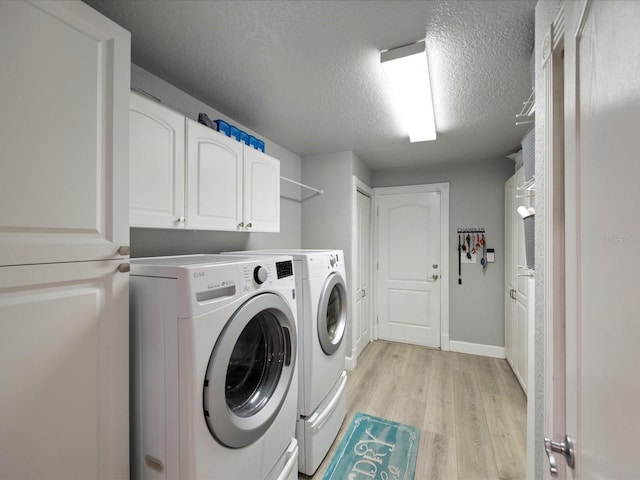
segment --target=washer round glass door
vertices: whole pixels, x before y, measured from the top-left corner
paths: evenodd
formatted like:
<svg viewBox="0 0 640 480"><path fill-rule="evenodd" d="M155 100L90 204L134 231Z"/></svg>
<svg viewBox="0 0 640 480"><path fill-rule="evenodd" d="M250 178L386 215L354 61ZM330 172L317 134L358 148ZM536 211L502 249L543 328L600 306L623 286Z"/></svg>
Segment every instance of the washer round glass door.
<svg viewBox="0 0 640 480"><path fill-rule="evenodd" d="M317 325L319 342L323 351L328 355L332 355L339 347L343 339L346 327L347 315L347 299L345 283L340 275L333 273L327 279L320 295L318 313Z"/></svg>
<svg viewBox="0 0 640 480"><path fill-rule="evenodd" d="M288 393L295 366L296 354L296 331L294 317L287 303L278 295L270 293L257 295L246 302L235 312L219 336L210 357L205 378L203 403L205 419L209 430L220 443L231 448L239 448L249 445L261 437L271 425L277 416Z"/></svg>

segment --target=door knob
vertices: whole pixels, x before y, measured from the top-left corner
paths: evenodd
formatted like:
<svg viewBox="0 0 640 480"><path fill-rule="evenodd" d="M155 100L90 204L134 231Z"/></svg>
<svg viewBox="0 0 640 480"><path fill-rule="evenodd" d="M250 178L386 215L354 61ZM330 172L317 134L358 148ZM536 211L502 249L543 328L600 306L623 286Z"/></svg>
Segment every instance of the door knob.
<svg viewBox="0 0 640 480"><path fill-rule="evenodd" d="M121 255L126 256L130 255L130 247L128 246L120 246L118 250L118 254Z"/></svg>
<svg viewBox="0 0 640 480"><path fill-rule="evenodd" d="M436 274L434 274L433 276L432 274L432 279L435 280L436 280L440 277Z"/></svg>
<svg viewBox="0 0 640 480"><path fill-rule="evenodd" d="M126 263L124 263L118 265L117 270L122 273L125 273L130 272L130 264Z"/></svg>
<svg viewBox="0 0 640 480"><path fill-rule="evenodd" d="M437 269L438 268L438 264L434 264L432 265L433 269Z"/></svg>
<svg viewBox="0 0 640 480"><path fill-rule="evenodd" d="M361 296L364 297L366 296L366 292L363 288L361 292Z"/></svg>
<svg viewBox="0 0 640 480"><path fill-rule="evenodd" d="M562 454L565 458L567 466L573 469L575 464L575 449L573 440L566 434L563 442L555 442L548 438L544 438L544 443L545 451L549 459L551 474L556 474L558 471L558 465L553 452Z"/></svg>

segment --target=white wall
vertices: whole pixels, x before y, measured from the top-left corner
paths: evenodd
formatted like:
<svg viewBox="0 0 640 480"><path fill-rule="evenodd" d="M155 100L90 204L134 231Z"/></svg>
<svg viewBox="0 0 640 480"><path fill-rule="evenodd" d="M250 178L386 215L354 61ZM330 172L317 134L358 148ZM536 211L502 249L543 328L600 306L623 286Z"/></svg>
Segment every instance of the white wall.
<svg viewBox="0 0 640 480"><path fill-rule="evenodd" d="M514 172L513 160L499 159L430 167L385 170L373 172L373 187L383 187L450 182L450 243L449 247L450 283L450 340L504 348L504 183ZM489 265L483 274L479 260L477 264L462 264L462 285L458 285L457 231L458 227L484 227L488 248L494 248L496 262Z"/></svg>
<svg viewBox="0 0 640 480"><path fill-rule="evenodd" d="M132 257L197 253L217 253L227 250L237 250L275 248L301 248L301 213L300 188L283 181L281 185L281 225L279 233L263 233L196 231L131 228L131 245ZM266 153L280 160L281 175L296 181L301 181L301 157L272 142L198 100L138 66L132 64L131 79L132 86L140 89L160 99L164 105L197 121L198 113L205 113L213 120L221 118L264 140Z"/></svg>

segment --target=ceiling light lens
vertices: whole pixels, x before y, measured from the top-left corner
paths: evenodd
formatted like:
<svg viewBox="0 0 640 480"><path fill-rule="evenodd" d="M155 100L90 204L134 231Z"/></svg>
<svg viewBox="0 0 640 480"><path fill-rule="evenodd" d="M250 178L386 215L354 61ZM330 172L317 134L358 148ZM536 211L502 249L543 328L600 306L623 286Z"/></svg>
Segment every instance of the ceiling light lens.
<svg viewBox="0 0 640 480"><path fill-rule="evenodd" d="M424 50L424 42L421 42L422 51L415 52L415 46L411 46L413 51L406 55L398 54L394 55L394 50L383 52L381 59L385 74L392 91L399 113L407 128L411 142L431 141L436 139L435 124L426 52ZM399 50L407 48L403 47Z"/></svg>

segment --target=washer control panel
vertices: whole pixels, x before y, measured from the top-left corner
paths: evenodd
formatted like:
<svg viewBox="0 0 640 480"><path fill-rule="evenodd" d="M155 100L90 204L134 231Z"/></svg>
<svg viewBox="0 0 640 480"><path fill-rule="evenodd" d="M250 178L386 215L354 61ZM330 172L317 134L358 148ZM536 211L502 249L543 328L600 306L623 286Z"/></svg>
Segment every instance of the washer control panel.
<svg viewBox="0 0 640 480"><path fill-rule="evenodd" d="M255 282L259 285L263 284L267 279L268 278L268 274L266 269L262 266L258 266L254 268L253 273L253 278Z"/></svg>
<svg viewBox="0 0 640 480"><path fill-rule="evenodd" d="M290 259L286 261L282 261L276 262L277 279L279 279L288 277L293 276L294 272L293 271L293 263Z"/></svg>

